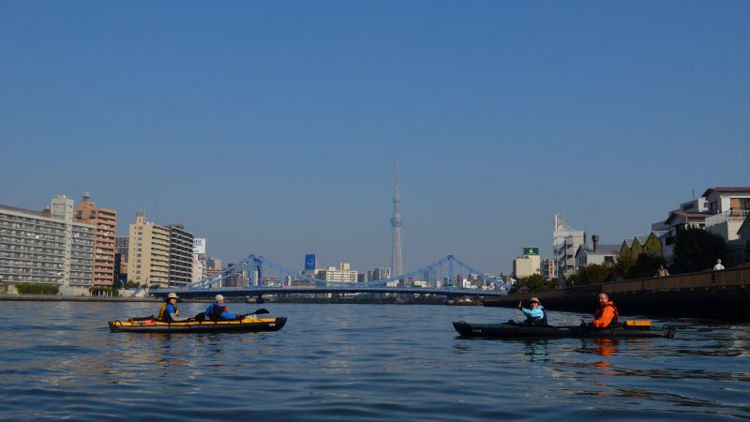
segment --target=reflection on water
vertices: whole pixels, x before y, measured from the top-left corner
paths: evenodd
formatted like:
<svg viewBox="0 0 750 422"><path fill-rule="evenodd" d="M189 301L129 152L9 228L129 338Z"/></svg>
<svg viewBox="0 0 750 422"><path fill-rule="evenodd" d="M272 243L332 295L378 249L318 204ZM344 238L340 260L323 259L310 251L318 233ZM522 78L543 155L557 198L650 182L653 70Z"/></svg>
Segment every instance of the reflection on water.
<svg viewBox="0 0 750 422"><path fill-rule="evenodd" d="M544 339L527 339L523 341L525 346L524 350L525 354L531 362L534 362L541 358L543 358L547 356L549 352L547 346L548 340Z"/></svg>
<svg viewBox="0 0 750 422"><path fill-rule="evenodd" d="M506 320L514 315L512 310L465 307L368 305L266 305L273 314L289 316L288 324L280 332L252 334L230 333L162 334L109 333L105 321L153 313L154 303L48 303L26 319L28 304L0 302L0 395L0 419L18 420L65 418L76 420L164 420L166 416L192 421L212 419L309 420L390 420L469 421L495 419L528 420L549 417L564 419L697 420L750 417L750 360L747 349L750 332L748 325L710 325L686 321L673 339L547 339L486 340L458 338L450 323L455 320L477 321ZM555 320L574 324L581 315L556 313ZM183 304L181 311L192 315L201 311L202 304ZM234 304L238 312L251 311L250 305Z"/></svg>

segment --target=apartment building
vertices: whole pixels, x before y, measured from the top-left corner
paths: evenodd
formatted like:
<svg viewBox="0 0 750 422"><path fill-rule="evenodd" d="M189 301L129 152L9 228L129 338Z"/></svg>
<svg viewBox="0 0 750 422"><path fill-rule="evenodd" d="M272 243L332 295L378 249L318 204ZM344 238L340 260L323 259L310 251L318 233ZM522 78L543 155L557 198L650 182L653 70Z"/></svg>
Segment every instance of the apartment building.
<svg viewBox="0 0 750 422"><path fill-rule="evenodd" d="M580 246L585 243L586 236L584 231L575 230L563 221L558 214L554 214L553 239L553 250L556 268L555 271L559 277L564 278L576 273L577 269L576 267L575 254Z"/></svg>
<svg viewBox="0 0 750 422"><path fill-rule="evenodd" d="M50 208L39 211L0 205L0 281L10 284L27 283L56 285L66 294L86 294L92 285L92 277L95 229L92 225L75 222L73 218L73 200L60 193L52 199Z"/></svg>
<svg viewBox="0 0 750 422"><path fill-rule="evenodd" d="M129 226L128 270L128 282L137 283L148 288L169 288L170 229L147 221L145 210L139 209L136 214L136 223Z"/></svg>
<svg viewBox="0 0 750 422"><path fill-rule="evenodd" d="M541 263L541 275L543 279L548 280L552 280L556 278L555 267L555 260L552 258L544 258Z"/></svg>
<svg viewBox="0 0 750 422"><path fill-rule="evenodd" d="M83 194L83 199L79 202L78 206L75 210L75 217L76 221L94 226L94 244L93 261L92 284L95 287L99 286L104 287L111 287L114 281L115 267L115 241L117 214L114 210L96 207L95 202L91 200L89 192Z"/></svg>
<svg viewBox="0 0 750 422"><path fill-rule="evenodd" d="M350 264L346 262L341 262L338 268L332 266L318 271L317 278L327 281L338 282L358 282L358 271L350 269Z"/></svg>
<svg viewBox="0 0 750 422"><path fill-rule="evenodd" d="M183 225L175 224L166 226L169 231L169 287L178 287L190 284L193 280L193 258L194 236L185 230Z"/></svg>

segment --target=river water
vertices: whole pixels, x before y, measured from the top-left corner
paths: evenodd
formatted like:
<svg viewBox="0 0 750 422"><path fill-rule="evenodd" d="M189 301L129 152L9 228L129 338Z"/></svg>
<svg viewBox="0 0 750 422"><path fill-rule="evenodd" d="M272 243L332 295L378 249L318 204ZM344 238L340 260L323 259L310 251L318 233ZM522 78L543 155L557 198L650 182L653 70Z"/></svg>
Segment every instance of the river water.
<svg viewBox="0 0 750 422"><path fill-rule="evenodd" d="M569 339L539 340L472 340L458 338L451 321L489 322L521 317L517 310L498 308L400 305L227 304L231 313L249 312L262 306L275 315L290 318L282 331L256 334L179 334L173 335L110 333L106 321L157 313L156 303L0 302L0 420L69 419L79 421L123 420L322 421L338 420L443 421L510 420L717 420L750 419L750 325L687 320L670 322L681 326L674 339L594 340ZM576 324L583 315L551 311L550 316L554 324ZM183 316L201 312L207 304L180 304Z"/></svg>

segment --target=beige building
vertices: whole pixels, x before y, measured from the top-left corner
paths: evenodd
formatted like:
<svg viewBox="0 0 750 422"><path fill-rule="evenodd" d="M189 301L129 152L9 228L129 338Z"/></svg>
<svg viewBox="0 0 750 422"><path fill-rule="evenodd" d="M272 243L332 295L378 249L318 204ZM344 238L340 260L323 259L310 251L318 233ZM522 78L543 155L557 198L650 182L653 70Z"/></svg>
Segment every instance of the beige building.
<svg viewBox="0 0 750 422"><path fill-rule="evenodd" d="M335 267L330 267L318 271L317 278L328 281L339 282L358 282L358 271L351 269L349 263L345 262L341 262L338 269Z"/></svg>
<svg viewBox="0 0 750 422"><path fill-rule="evenodd" d="M146 221L145 211L141 209L137 211L136 223L129 226L128 275L128 282L137 283L148 288L169 288L170 252L170 232L169 228L157 225Z"/></svg>
<svg viewBox="0 0 750 422"><path fill-rule="evenodd" d="M535 274L541 274L539 251L538 247L525 247L523 255L514 259L513 264L513 276L517 279L525 278Z"/></svg>
<svg viewBox="0 0 750 422"><path fill-rule="evenodd" d="M111 287L114 279L115 255L115 243L116 223L117 215L116 211L102 208L97 208L95 202L90 200L90 195L86 192L75 210L75 219L79 222L95 226L94 239L93 268L92 283L94 287L101 286Z"/></svg>

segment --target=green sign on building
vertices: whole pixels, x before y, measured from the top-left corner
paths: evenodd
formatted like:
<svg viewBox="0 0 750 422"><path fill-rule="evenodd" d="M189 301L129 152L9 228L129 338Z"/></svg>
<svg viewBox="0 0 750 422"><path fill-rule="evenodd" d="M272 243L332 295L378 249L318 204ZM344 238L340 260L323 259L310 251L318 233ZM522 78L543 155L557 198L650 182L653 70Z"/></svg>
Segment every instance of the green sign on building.
<svg viewBox="0 0 750 422"><path fill-rule="evenodd" d="M537 247L524 247L523 251L523 255L539 255L539 248Z"/></svg>

